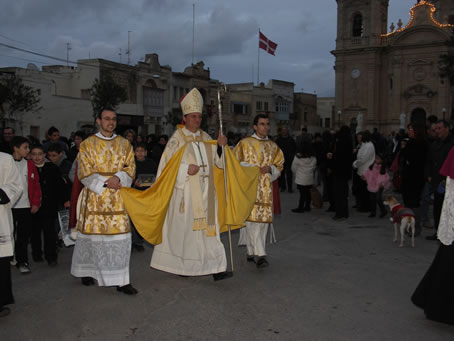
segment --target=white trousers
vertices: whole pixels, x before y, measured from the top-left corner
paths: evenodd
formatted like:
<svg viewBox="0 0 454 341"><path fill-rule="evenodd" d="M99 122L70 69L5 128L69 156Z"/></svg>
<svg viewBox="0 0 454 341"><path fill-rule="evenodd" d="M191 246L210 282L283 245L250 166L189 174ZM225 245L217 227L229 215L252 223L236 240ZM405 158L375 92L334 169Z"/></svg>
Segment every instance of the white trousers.
<svg viewBox="0 0 454 341"><path fill-rule="evenodd" d="M265 246L266 244L266 238L269 226L269 223L259 223L246 221L246 226L240 230L240 234L239 245L246 245L247 251L248 256L266 256Z"/></svg>

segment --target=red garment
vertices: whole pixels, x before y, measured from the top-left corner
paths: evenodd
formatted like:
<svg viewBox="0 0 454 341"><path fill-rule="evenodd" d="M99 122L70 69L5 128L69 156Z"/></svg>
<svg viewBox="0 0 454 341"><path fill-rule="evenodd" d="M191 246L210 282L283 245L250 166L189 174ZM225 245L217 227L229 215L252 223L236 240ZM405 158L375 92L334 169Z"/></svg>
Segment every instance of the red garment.
<svg viewBox="0 0 454 341"><path fill-rule="evenodd" d="M273 198L273 214L281 214L280 198L280 194L279 189L278 180L274 180L272 184Z"/></svg>
<svg viewBox="0 0 454 341"><path fill-rule="evenodd" d="M79 195L82 190L84 186L81 182L78 177L77 171L78 165L77 160L76 162L76 169L72 189L70 201L70 209L69 228L73 228L76 227L77 221L77 203Z"/></svg>
<svg viewBox="0 0 454 341"><path fill-rule="evenodd" d="M39 181L39 176L38 171L32 160L27 160L28 185L28 194L29 198L30 206L36 206L39 208L41 205L41 189Z"/></svg>
<svg viewBox="0 0 454 341"><path fill-rule="evenodd" d="M393 223L400 223L402 219L403 218L409 216L414 218L415 216L412 210L404 207L404 206L400 204L395 206L394 206L391 211L392 216L393 220Z"/></svg>
<svg viewBox="0 0 454 341"><path fill-rule="evenodd" d="M440 174L444 176L448 176L452 179L454 179L454 146L450 151L440 171Z"/></svg>

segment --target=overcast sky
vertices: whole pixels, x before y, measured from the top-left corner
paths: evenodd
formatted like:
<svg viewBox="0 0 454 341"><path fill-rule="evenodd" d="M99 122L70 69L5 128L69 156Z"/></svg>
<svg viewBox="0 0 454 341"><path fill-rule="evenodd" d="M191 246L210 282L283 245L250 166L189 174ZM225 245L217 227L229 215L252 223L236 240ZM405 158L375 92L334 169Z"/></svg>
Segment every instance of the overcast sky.
<svg viewBox="0 0 454 341"><path fill-rule="evenodd" d="M122 51L122 62L127 63L128 31L131 31L131 62L136 63L147 53L158 53L161 65L170 65L175 72L183 71L192 61L193 4L195 4L195 62L202 60L211 71L211 77L226 83L255 82L257 77L258 27L270 39L278 44L275 57L260 49L260 81L266 82L270 79L279 79L295 83L295 91L315 92L320 96L334 96L334 58L329 52L335 48L337 4L335 0L231 0L227 1L209 0L47 0L0 0L2 10L0 14L0 42L44 54L66 59L66 44L70 43L69 59L98 58L120 61L120 47ZM24 67L31 62L39 66L63 63L0 46L0 66L17 66ZM388 26L402 17L405 26L409 19L409 10L417 0L390 0Z"/></svg>

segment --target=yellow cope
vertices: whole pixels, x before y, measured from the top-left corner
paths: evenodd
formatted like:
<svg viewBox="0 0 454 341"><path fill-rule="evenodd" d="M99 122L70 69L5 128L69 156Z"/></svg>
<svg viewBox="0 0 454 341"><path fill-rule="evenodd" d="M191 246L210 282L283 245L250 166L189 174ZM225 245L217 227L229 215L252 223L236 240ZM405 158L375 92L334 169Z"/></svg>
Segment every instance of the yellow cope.
<svg viewBox="0 0 454 341"><path fill-rule="evenodd" d="M128 213L136 228L145 240L156 245L162 243L162 229L173 192L180 164L187 145L187 142L172 156L157 180L147 191L140 191L130 188L122 188L120 192L125 204ZM228 197L226 202L223 170L214 166L214 181L218 206L218 223L220 227L220 232L226 232L229 224L233 230L242 227L254 204L259 176L259 170L254 167L242 167L236 159L229 148L225 148ZM214 145L217 141L202 141L206 144Z"/></svg>

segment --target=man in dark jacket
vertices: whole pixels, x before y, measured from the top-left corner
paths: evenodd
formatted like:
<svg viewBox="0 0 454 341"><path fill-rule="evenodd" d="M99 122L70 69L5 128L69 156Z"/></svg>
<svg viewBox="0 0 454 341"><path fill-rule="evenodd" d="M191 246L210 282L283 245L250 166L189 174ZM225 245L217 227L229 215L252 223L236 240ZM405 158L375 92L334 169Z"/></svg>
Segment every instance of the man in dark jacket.
<svg viewBox="0 0 454 341"><path fill-rule="evenodd" d="M276 142L279 147L282 151L284 155L285 162L284 163L284 169L279 179L279 185L282 192L287 188L289 193L293 192L292 188L293 176L291 166L294 157L296 153L296 143L292 136L289 135L289 131L287 127L283 127L280 135L277 139Z"/></svg>
<svg viewBox="0 0 454 341"><path fill-rule="evenodd" d="M444 197L444 185L445 179L440 174L440 170L449 152L454 145L454 137L450 132L450 127L448 122L444 120L441 120L436 123L436 128L437 140L431 144L427 158L425 172L427 181L431 186L433 190L434 196L433 212L434 216L434 226L436 230L434 235L425 238L429 240L437 240L437 231L441 213Z"/></svg>

